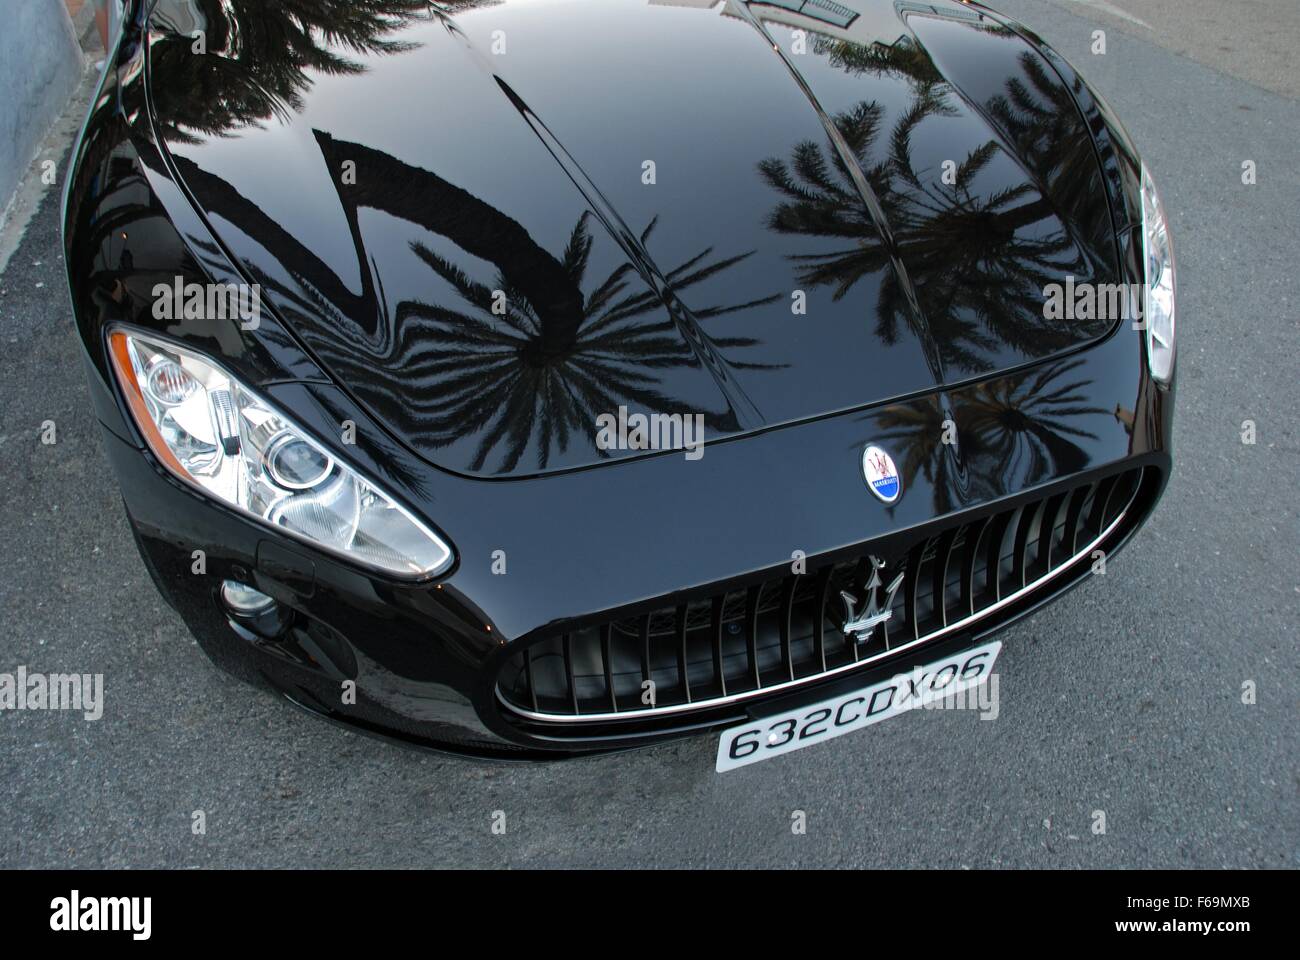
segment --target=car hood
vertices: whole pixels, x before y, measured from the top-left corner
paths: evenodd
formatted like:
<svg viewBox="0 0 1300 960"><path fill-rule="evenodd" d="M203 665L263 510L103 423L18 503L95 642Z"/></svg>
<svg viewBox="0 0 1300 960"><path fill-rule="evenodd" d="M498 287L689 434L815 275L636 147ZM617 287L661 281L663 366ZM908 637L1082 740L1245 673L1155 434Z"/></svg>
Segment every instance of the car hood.
<svg viewBox="0 0 1300 960"><path fill-rule="evenodd" d="M483 477L524 476L642 455L636 437L598 429L621 416L679 414L701 424L707 443L940 388L1042 359L1104 336L1110 321L1044 319L1044 287L1054 283L1117 282L1116 245L1098 160L1082 116L1056 72L1027 41L966 3L808 0L800 4L719 0L465 0L433 6L413 0L327 0L279 6L258 0L161 0L151 15L149 80L154 126L186 188L224 246L322 366L392 433L440 468Z"/></svg>

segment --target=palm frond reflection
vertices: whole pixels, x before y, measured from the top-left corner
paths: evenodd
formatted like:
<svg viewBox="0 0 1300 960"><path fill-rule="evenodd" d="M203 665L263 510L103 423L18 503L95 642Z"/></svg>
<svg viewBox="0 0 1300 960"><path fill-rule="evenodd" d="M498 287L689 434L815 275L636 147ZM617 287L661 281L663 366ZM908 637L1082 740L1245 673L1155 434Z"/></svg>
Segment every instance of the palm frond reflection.
<svg viewBox="0 0 1300 960"><path fill-rule="evenodd" d="M1084 361L1073 358L1015 376L996 378L951 395L951 412L946 415L939 400L890 407L881 413L882 439L894 450L905 487L915 486L919 477L932 491L935 512L948 512L971 500L995 499L1017 489L1088 468L1089 458L1084 441L1097 441L1098 435L1078 425L1088 416L1114 420L1112 411L1088 403L1090 381L1076 376ZM959 428L959 458L941 442L949 416ZM958 477L958 463L965 467Z"/></svg>
<svg viewBox="0 0 1300 960"><path fill-rule="evenodd" d="M758 173L782 198L767 218L767 226L778 233L810 235L845 241L843 247L813 254L790 254L798 282L828 289L840 300L866 277L880 275L881 281L874 306L877 336L890 345L898 340L901 325L923 338L932 336L944 368L963 376L995 369L1007 347L1031 357L1071 345L1079 332L1042 316L1043 287L1084 269L1075 240L1059 220L1042 184L1070 175L1070 164L1096 163L1089 152L1059 146L1074 143L1053 126L1062 123L1055 108L1044 107L1027 91L1047 80L1030 71L1031 59L1022 60L1028 80L1015 79L1006 95L997 97L988 107L1032 156L1031 177L1008 175L1006 147L992 136L950 160L947 170L921 160L917 144L925 125L968 111L960 95L939 73L923 49L909 42L869 46L821 37L814 49L843 71L892 77L908 92L908 102L891 117L883 104L866 99L830 119L878 204L896 249L890 250L858 191L846 159L834 147L809 140L794 145L789 160L773 157L759 162ZM906 280L895 266L906 267Z"/></svg>
<svg viewBox="0 0 1300 960"><path fill-rule="evenodd" d="M239 129L276 118L282 121L301 109L316 77L364 74L363 58L401 53L414 49L416 44L393 37L412 22L432 18L428 0L323 0L267 3L263 0L161 0L150 15L158 34L149 51L151 72L167 81L151 85L164 138L171 143L199 144L205 137L230 135ZM493 5L501 0L447 0L441 5L450 12Z"/></svg>
<svg viewBox="0 0 1300 960"><path fill-rule="evenodd" d="M540 470L576 441L584 450L592 446L596 416L625 407L663 413L702 413L710 432L732 432L738 428L730 409L695 411L660 389L664 370L698 366L699 360L678 333L659 296L645 287L631 265L623 263L594 283L588 278L593 244L589 214L584 214L574 227L558 262L575 288L585 291L577 324L548 322L499 272L491 285L475 280L451 260L417 240L410 248L456 294L457 304L407 300L395 306L392 342L378 389L420 399L418 405L403 405L407 421L400 426L432 448L445 447L467 436L476 438L469 469L503 473L515 470L525 456ZM665 273L678 295L748 258L750 253L719 258L708 248ZM757 301L704 307L692 312L703 320L778 299L775 294ZM728 352L756 345L752 337L723 337L710 340L717 349ZM776 366L732 360L734 369L765 370ZM643 245L651 241L655 220L640 234ZM342 355L333 361L345 369L348 359ZM610 453L593 447L601 458Z"/></svg>

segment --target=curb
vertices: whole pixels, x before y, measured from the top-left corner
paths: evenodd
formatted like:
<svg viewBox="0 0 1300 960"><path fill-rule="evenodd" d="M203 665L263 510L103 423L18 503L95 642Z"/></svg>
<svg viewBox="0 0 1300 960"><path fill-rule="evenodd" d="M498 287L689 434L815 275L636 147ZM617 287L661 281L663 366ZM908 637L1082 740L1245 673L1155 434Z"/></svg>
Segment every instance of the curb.
<svg viewBox="0 0 1300 960"><path fill-rule="evenodd" d="M88 110L104 55L95 24L93 3L86 3L72 20L72 27L80 48L82 69L65 98L56 108L48 110L37 139L33 140L29 162L20 168L11 194L0 197L0 276L19 247L26 228L40 203L51 190L60 190L64 171L58 167L75 137ZM54 174L54 183L46 182L50 171Z"/></svg>

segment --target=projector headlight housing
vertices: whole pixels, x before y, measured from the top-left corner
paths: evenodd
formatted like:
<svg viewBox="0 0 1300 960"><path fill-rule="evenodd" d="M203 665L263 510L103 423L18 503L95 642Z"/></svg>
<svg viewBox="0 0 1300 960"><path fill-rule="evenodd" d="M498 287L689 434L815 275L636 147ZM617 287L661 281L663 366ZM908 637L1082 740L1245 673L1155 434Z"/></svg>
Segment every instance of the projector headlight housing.
<svg viewBox="0 0 1300 960"><path fill-rule="evenodd" d="M120 327L109 332L110 362L133 419L153 454L170 474L209 497L269 527L358 564L400 578L426 578L444 572L454 560L451 546L377 485L340 460L290 418L214 362L186 347Z"/></svg>

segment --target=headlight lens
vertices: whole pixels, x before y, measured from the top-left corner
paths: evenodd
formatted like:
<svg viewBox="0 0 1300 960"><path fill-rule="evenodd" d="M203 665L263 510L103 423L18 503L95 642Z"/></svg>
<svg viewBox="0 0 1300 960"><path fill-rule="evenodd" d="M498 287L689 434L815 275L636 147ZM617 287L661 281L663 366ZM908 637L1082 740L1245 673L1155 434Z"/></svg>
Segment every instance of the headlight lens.
<svg viewBox="0 0 1300 960"><path fill-rule="evenodd" d="M1171 382L1175 360L1175 312L1176 290L1175 262L1164 209L1157 190L1144 164L1141 187L1143 214L1145 302L1144 323L1146 332L1149 369L1155 379L1164 384Z"/></svg>
<svg viewBox="0 0 1300 960"><path fill-rule="evenodd" d="M171 473L227 505L316 546L390 574L423 576L441 572L451 562L451 547L385 493L338 460L285 416L228 374L196 354L174 344L119 330L110 333L110 356L134 418L154 454Z"/></svg>

